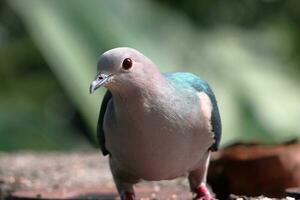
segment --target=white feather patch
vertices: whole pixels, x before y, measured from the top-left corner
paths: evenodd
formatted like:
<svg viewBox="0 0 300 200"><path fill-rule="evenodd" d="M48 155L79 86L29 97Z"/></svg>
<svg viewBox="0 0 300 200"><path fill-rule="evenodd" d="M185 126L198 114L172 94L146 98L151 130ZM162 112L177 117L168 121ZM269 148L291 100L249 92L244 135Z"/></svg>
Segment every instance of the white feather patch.
<svg viewBox="0 0 300 200"><path fill-rule="evenodd" d="M205 118L209 120L210 122L212 109L212 104L210 99L208 95L204 92L201 92L199 93L198 94L200 101L200 107L203 114Z"/></svg>

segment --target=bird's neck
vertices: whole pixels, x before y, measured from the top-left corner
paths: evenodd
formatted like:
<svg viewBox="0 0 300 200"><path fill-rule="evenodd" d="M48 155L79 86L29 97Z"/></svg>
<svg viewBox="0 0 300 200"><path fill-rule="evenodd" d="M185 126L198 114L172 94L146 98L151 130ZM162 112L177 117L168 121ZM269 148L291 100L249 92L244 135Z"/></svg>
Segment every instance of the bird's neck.
<svg viewBox="0 0 300 200"><path fill-rule="evenodd" d="M139 82L129 83L125 85L121 86L116 90L111 90L113 97L113 101L116 112L121 114L126 113L134 114L137 110L142 109L146 109L152 106L154 100L158 100L164 96L164 92L169 85L167 81L163 76L164 75L159 74L159 75L149 77L148 79Z"/></svg>

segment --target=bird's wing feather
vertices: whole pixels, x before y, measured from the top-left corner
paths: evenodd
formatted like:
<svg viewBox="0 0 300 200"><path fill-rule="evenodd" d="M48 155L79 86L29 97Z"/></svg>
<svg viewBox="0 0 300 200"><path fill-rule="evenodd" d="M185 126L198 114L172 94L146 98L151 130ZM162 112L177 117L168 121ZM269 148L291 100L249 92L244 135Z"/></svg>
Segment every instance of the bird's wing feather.
<svg viewBox="0 0 300 200"><path fill-rule="evenodd" d="M165 75L167 79L175 80L177 82L184 84L188 84L188 85L193 87L196 91L201 92L205 92L208 96L209 97L213 107L211 115L211 121L212 131L214 135L214 142L212 146L209 148L213 151L219 150L218 149L221 138L222 131L221 120L217 103L215 96L212 90L207 82L201 79L197 76L191 73L177 72L175 73L167 73L163 75Z"/></svg>
<svg viewBox="0 0 300 200"><path fill-rule="evenodd" d="M97 136L101 151L104 156L110 153L109 152L106 148L105 145L105 134L103 129L103 125L105 113L107 108L108 102L112 99L112 95L110 91L108 89L107 91L103 98L102 102L99 116L98 120L97 129Z"/></svg>

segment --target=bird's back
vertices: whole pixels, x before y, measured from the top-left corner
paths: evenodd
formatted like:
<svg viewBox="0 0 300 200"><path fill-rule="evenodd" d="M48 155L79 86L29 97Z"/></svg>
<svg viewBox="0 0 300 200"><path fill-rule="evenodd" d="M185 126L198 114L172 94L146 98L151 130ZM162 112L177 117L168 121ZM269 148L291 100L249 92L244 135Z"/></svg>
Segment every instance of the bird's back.
<svg viewBox="0 0 300 200"><path fill-rule="evenodd" d="M212 131L214 138L214 144L213 144L210 149L215 152L218 148L220 143L222 131L221 119L217 103L214 92L212 90L207 82L195 75L191 73L183 72L176 72L174 73L165 73L165 77L170 81L175 84L178 88L183 87L187 88L191 87L197 91L197 93L204 93L208 96L210 101L212 105L211 115L211 119L210 119Z"/></svg>

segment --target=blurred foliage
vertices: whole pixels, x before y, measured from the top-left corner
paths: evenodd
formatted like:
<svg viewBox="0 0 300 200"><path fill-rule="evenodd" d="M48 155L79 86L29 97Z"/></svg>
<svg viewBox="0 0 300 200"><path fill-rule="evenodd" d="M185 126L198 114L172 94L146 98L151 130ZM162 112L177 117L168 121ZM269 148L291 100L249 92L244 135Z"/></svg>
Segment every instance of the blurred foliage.
<svg viewBox="0 0 300 200"><path fill-rule="evenodd" d="M299 73L300 69L300 58L298 54L300 50L300 1L296 0L229 0L225 1L219 0L204 1L192 0L179 0L175 1L169 0L156 0L157 2L175 9L182 14L188 17L190 21L200 28L203 29L209 29L225 25L236 26L239 28L246 30L261 30L273 27L278 29L274 33L281 31L287 31L290 38L290 42L286 44L291 48L287 51L279 52L285 54L286 61L298 62L296 64L288 66L292 67L296 67Z"/></svg>
<svg viewBox="0 0 300 200"><path fill-rule="evenodd" d="M191 0L186 1L184 0L179 0L175 1L169 0L157 0L157 2L166 4L172 7L188 16L196 25L201 26L208 28L222 24L228 24L240 26L247 29L252 28L256 28L267 23L273 22L278 20L278 18L282 18L291 23L292 22L299 23L300 18L299 14L299 10L300 2L297 0L290 0L286 1L282 0L226 0L228 1L216 0L205 1Z"/></svg>
<svg viewBox="0 0 300 200"><path fill-rule="evenodd" d="M52 149L69 149L88 146L87 140L80 134L79 127L73 126L70 122L80 121L78 114L76 116L76 110L67 98L62 89L52 74L39 51L26 32L19 18L2 2L0 8L0 76L1 82L0 86L1 90L0 95L0 150L33 149L47 150Z"/></svg>
<svg viewBox="0 0 300 200"><path fill-rule="evenodd" d="M51 134L61 135L61 143L56 143L59 148L67 139L70 144L78 145L75 132L90 132L93 139L103 90L93 97L88 94L88 87L96 72L96 63L98 56L106 50L119 46L130 46L140 50L149 57L164 71L190 71L207 80L215 90L219 102L224 128L223 144L239 140L261 140L265 142L278 142L300 135L300 98L299 85L300 59L298 55L300 50L300 3L296 0L287 1L279 0L231 0L227 1L215 0L210 1L182 0L175 1L165 0L146 1L132 0L76 0L70 1L48 0L13 0L1 5L0 28L0 76L3 81L1 94L0 134L5 135L10 134L8 144L18 141L24 131L27 138L42 138L49 140ZM89 128L79 131L72 119L77 109ZM29 38L15 13L19 16L30 34ZM60 87L67 91L65 95ZM50 115L52 120L46 119ZM47 68L48 64L52 71Z"/></svg>

